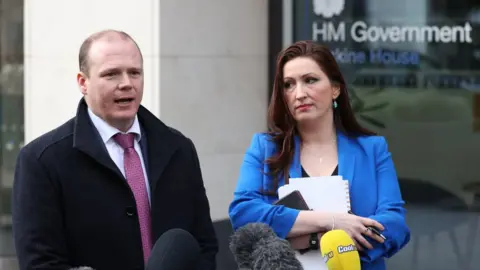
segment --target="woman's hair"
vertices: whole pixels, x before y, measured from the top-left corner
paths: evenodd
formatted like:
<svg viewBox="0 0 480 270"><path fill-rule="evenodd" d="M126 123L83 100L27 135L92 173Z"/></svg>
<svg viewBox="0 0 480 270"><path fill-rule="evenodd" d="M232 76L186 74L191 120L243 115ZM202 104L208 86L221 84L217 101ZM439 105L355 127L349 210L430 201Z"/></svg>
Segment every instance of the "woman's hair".
<svg viewBox="0 0 480 270"><path fill-rule="evenodd" d="M375 133L361 126L356 120L350 104L345 82L344 78L334 57L328 47L309 41L299 41L280 52L277 58L276 71L274 79L273 91L270 104L268 110L268 133L277 147L277 153L270 158L266 160L274 180L272 190L265 192L269 194L275 194L278 187L278 180L281 174L284 175L286 183L288 183L288 170L294 154L294 137L297 132L295 120L288 108L283 89L284 82L283 73L284 65L289 61L298 57L309 57L315 61L333 84L340 88L340 93L336 100L338 106L334 111L334 122L336 129L349 136L375 135Z"/></svg>

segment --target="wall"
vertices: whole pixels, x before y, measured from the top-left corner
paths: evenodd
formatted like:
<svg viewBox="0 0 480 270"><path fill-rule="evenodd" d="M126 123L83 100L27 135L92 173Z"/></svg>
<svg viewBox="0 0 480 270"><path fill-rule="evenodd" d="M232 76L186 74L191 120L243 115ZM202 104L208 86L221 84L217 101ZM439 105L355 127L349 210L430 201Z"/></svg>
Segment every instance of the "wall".
<svg viewBox="0 0 480 270"><path fill-rule="evenodd" d="M201 0L162 0L160 11L161 48L160 53L160 83L161 95L160 112L161 118L191 137L197 145L214 219L226 217L228 208L236 182L239 167L246 149L254 132L266 129L267 87L268 60L267 55L267 0Z"/></svg>
<svg viewBox="0 0 480 270"><path fill-rule="evenodd" d="M267 101L267 0L249 0L238 1L230 0L144 0L138 1L120 0L84 1L74 4L70 1L58 0L25 0L25 137L27 142L61 124L75 114L77 103L81 96L76 84L78 50L82 41L91 33L107 28L121 29L131 34L141 47L145 61L145 91L143 104L169 125L178 129L194 140L198 150L214 220L226 218L228 205L231 200L243 154L254 132L264 130L266 126L265 116Z"/></svg>

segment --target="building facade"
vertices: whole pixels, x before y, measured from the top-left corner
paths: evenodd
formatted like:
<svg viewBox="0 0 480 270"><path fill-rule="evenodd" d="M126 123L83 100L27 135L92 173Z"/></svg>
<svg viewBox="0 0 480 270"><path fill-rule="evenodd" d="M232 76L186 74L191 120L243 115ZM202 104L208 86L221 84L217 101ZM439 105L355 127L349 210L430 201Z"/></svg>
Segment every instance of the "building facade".
<svg viewBox="0 0 480 270"><path fill-rule="evenodd" d="M480 260L472 254L480 252L479 220L480 172L477 168L480 151L480 4L472 0L445 1L421 0L394 1L390 0L244 0L240 1L210 0L148 0L134 1L120 0L82 1L81 5L59 0L1 0L0 5L0 227L0 269L15 269L5 265L15 256L11 235L10 201L14 166L19 149L26 143L73 117L81 95L76 85L77 55L81 42L91 33L108 28L126 31L138 42L144 56L145 70L145 88L143 104L163 121L191 138L197 146L213 217L222 247L219 256L219 270L236 269L227 250L229 227L228 210L244 153L253 133L266 130L266 114L271 88L276 54L287 45L297 40L312 39L330 46L349 83L349 91L357 116L362 124L386 137L396 165L408 211L407 220L412 230L412 239L409 245L388 262L390 269L472 269Z"/></svg>

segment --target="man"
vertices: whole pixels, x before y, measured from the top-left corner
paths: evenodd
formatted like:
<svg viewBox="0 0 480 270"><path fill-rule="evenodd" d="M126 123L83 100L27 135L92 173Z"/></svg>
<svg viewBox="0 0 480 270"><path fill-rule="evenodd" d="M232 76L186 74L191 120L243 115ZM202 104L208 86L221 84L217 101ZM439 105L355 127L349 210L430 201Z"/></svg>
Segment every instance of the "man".
<svg viewBox="0 0 480 270"><path fill-rule="evenodd" d="M107 269L143 269L153 244L166 231L173 228L179 228L189 231L197 240L202 250L202 260L198 269L215 269L215 258L218 248L196 150L191 140L163 123L141 105L144 84L142 55L135 41L127 33L111 30L107 30L91 35L82 45L79 53L80 71L77 76L78 85L83 96L79 104L76 116L64 124L32 141L21 150L16 167L13 191L13 225L15 245L21 270L40 269L56 270L82 266L88 266L98 270Z"/></svg>

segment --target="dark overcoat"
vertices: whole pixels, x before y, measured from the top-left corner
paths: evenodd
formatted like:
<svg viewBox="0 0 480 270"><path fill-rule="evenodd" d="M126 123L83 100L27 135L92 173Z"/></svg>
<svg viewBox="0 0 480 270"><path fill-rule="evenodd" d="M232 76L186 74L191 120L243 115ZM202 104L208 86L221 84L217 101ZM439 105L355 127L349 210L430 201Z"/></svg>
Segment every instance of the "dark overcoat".
<svg viewBox="0 0 480 270"><path fill-rule="evenodd" d="M14 241L21 270L43 269L47 270L66 269L79 266L89 266L98 270L118 269L131 270L144 269L140 232L133 195L125 179L110 157L98 132L89 118L86 103L81 99L76 116L61 126L43 135L24 146L19 155L16 167L13 191L13 221ZM198 269L205 270L215 269L215 258L218 246L210 215L210 211L196 150L191 140L172 128L167 126L145 108L140 106L138 116L142 132L141 144L151 190L151 206L153 242L171 228L181 228L190 232L198 241L202 249L203 260Z"/></svg>

